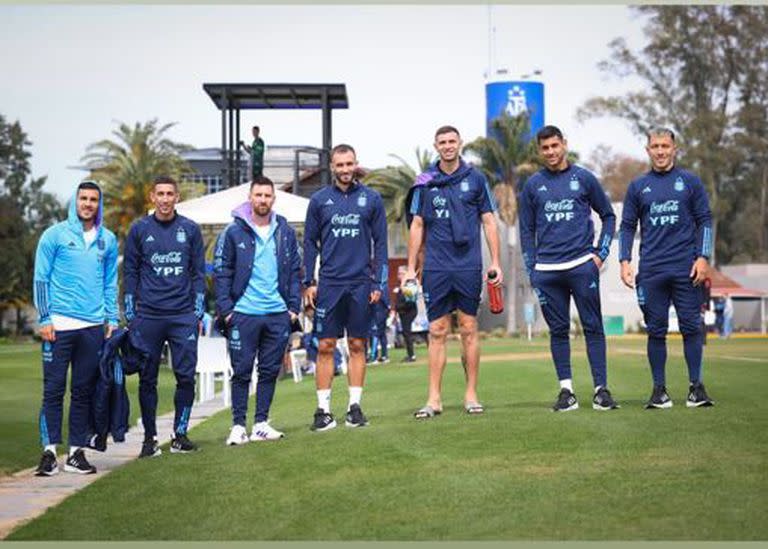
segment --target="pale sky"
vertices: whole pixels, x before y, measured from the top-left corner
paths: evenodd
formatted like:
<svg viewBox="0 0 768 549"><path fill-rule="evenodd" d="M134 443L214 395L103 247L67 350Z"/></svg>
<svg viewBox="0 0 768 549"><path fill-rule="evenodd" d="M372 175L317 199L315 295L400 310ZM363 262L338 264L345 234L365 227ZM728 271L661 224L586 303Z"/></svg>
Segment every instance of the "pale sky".
<svg viewBox="0 0 768 549"><path fill-rule="evenodd" d="M170 137L199 148L220 146L220 114L202 88L203 82L346 83L350 109L333 111L333 141L351 143L357 150L360 164L370 169L397 162L387 155L395 153L412 162L414 148L431 146L434 130L443 123L458 126L466 143L485 132L485 76L489 63L489 18L496 29L494 47L496 66L509 69L508 80L540 68L545 89L546 123L559 125L584 159L602 142L618 151L643 158L642 141L622 121L601 119L577 124L575 111L589 97L600 94L620 94L641 84L602 76L596 64L608 56L608 42L621 35L633 46L642 46L642 23L624 6L494 6L490 12L487 6L130 6L5 6L0 6L0 111L9 121L19 120L33 143L33 176L48 175L47 189L65 198L85 173L75 170L89 143L109 137L118 120L131 124L157 117L162 122L178 122ZM267 145L321 145L320 111L257 111L242 111L241 136L248 142L251 124L259 124Z"/></svg>

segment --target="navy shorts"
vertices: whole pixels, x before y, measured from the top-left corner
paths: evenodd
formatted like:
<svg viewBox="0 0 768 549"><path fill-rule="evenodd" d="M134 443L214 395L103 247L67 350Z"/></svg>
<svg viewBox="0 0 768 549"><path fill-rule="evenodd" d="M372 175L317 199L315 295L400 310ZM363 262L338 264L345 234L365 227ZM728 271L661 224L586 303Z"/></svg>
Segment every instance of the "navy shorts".
<svg viewBox="0 0 768 549"><path fill-rule="evenodd" d="M348 338L369 338L372 310L369 301L371 282L334 285L325 284L321 281L318 286L317 303L314 319L314 333L319 339L330 338L342 338L346 329Z"/></svg>
<svg viewBox="0 0 768 549"><path fill-rule="evenodd" d="M431 322L448 314L457 309L468 315L476 316L479 307L482 284L482 271L424 271L422 282L428 320Z"/></svg>

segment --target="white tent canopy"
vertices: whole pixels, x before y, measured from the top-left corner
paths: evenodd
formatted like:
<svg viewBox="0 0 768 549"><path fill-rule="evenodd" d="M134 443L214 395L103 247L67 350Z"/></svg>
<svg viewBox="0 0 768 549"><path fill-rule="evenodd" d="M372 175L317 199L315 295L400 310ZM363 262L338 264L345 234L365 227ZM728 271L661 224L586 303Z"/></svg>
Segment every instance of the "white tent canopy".
<svg viewBox="0 0 768 549"><path fill-rule="evenodd" d="M248 199L250 183L246 183L241 185L193 199L180 202L175 206L178 213L187 217L201 225L226 225L232 221L231 211ZM273 210L286 218L289 223L296 224L304 223L309 200L306 198L276 189L276 197Z"/></svg>

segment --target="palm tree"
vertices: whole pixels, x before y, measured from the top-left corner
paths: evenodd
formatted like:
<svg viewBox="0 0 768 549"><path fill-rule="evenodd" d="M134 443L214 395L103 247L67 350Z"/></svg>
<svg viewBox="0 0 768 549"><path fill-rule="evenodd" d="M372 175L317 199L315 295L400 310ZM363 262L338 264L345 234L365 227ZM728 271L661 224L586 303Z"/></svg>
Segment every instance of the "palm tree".
<svg viewBox="0 0 768 549"><path fill-rule="evenodd" d="M188 145L177 143L166 137L166 133L175 123L159 125L157 118L143 124L137 122L133 127L120 122L118 129L112 132L115 140L105 139L89 145L83 160L91 171L91 177L102 183L104 195L105 219L108 227L120 237L125 236L132 222L146 213L150 206L149 196L155 176L168 175L182 182L183 175L193 172L189 164L179 155L193 148ZM183 183L180 190L184 199L204 194L204 190L200 184Z"/></svg>
<svg viewBox="0 0 768 549"><path fill-rule="evenodd" d="M363 182L378 191L384 201L388 224L404 220L406 207L405 199L417 176L431 165L434 157L431 151L417 147L415 151L417 168L412 167L402 158L396 155L389 155L401 162L399 166L389 166L371 171L364 177Z"/></svg>
<svg viewBox="0 0 768 549"><path fill-rule="evenodd" d="M504 222L511 225L515 223L517 212L516 192L520 184L539 168L534 140L530 139L530 118L525 114L513 117L504 113L491 122L491 137L479 137L465 146L464 151L475 155L480 161L479 169L485 174L494 191L499 207L499 215Z"/></svg>

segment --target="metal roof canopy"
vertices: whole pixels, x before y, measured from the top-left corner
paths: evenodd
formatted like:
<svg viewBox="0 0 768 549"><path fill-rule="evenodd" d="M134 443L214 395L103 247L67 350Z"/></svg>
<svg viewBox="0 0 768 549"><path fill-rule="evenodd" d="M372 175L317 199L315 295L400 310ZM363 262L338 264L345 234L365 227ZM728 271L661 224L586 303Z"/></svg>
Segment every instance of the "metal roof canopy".
<svg viewBox="0 0 768 549"><path fill-rule="evenodd" d="M345 84L310 84L306 83L290 84L223 83L205 83L202 87L221 112L222 138L222 175L227 187L232 187L241 183L240 148L238 143L240 134L240 110L255 109L322 109L322 126L321 181L325 184L330 184L329 156L332 140L332 109L348 109L348 101Z"/></svg>

